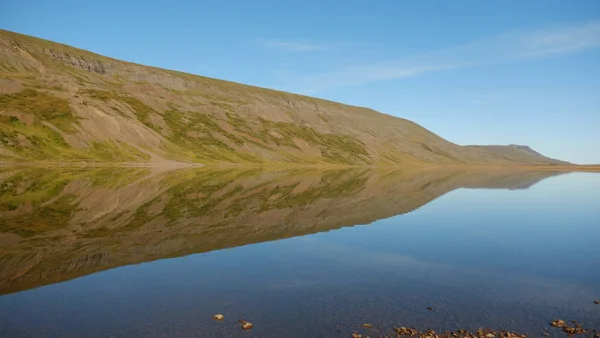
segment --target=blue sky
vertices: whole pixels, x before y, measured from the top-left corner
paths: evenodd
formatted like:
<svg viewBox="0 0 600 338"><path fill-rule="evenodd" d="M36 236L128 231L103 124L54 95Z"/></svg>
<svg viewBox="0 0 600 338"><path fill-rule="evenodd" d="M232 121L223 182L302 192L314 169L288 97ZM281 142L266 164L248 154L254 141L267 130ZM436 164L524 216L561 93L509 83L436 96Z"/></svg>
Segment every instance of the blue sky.
<svg viewBox="0 0 600 338"><path fill-rule="evenodd" d="M457 144L527 144L546 155L579 163L600 163L600 0L559 1L477 1L473 0L451 1L241 1L33 1L23 0L2 3L0 14L0 27L64 43L124 60L309 95L372 108L385 113L410 119Z"/></svg>

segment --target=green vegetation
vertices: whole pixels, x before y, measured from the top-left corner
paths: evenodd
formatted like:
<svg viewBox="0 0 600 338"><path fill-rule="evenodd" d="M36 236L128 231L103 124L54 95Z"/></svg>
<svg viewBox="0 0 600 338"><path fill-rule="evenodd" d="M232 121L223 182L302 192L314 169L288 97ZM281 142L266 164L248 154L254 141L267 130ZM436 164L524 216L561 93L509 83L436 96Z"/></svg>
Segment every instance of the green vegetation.
<svg viewBox="0 0 600 338"><path fill-rule="evenodd" d="M90 169L81 169L77 170L71 169L64 170L37 168L20 169L16 170L8 168L4 168L0 173L4 177L0 183L0 212L13 210L25 202L30 203L34 206L39 206L57 197L68 183L74 181L83 181L90 182L92 186L96 187L113 188L121 186L125 186L149 174L149 170L145 168L109 168L89 170Z"/></svg>
<svg viewBox="0 0 600 338"><path fill-rule="evenodd" d="M105 141L103 142L93 142L91 148L87 154L91 155L88 159L93 159L98 161L111 162L130 162L149 161L151 156L126 143L117 141Z"/></svg>
<svg viewBox="0 0 600 338"><path fill-rule="evenodd" d="M100 100L104 102L107 102L114 99L114 100L118 100L119 96L115 93L111 91L101 90L91 89L87 89L89 90L84 90L82 94L86 94L85 95L94 99Z"/></svg>
<svg viewBox="0 0 600 338"><path fill-rule="evenodd" d="M46 125L35 124L28 126L18 120L18 118L6 116L0 116L0 145L12 151L16 154L29 159L47 161L59 159L73 161L81 160L111 162L133 162L148 161L151 156L125 143L116 141L90 142L90 146L87 148L78 149L70 147L59 133Z"/></svg>
<svg viewBox="0 0 600 338"><path fill-rule="evenodd" d="M151 128L156 128L150 123L149 118L150 114L158 112L148 106L138 99L134 97L129 96L119 95L112 91L89 89L82 92L87 96L104 102L108 102L112 100L123 102L129 106L140 121Z"/></svg>
<svg viewBox="0 0 600 338"><path fill-rule="evenodd" d="M46 93L27 88L15 94L10 94L0 95L0 107L5 111L17 111L27 114L36 119L36 122L41 121L46 121L51 123L62 131L69 132L75 131L72 125L77 119L71 108L68 100Z"/></svg>
<svg viewBox="0 0 600 338"><path fill-rule="evenodd" d="M353 169L343 170L332 170L323 172L315 171L286 171L280 179L282 183L268 181L246 185L258 177L263 172L259 170L249 171L229 169L231 170L197 170L183 171L169 177L164 183L169 187L165 193L160 196L148 201L137 210L127 224L114 231L131 231L139 228L156 217L149 214L149 208L160 200L166 201L160 214L172 223L187 219L194 219L210 215L218 215L221 211L226 219L234 218L245 212L263 212L274 209L292 208L311 204L321 199L339 198L351 196L363 188L369 177L367 171ZM317 174L321 175L320 183L297 193L293 192L309 174Z"/></svg>
<svg viewBox="0 0 600 338"><path fill-rule="evenodd" d="M304 205L308 205L320 199L339 198L346 196L350 196L363 188L368 179L368 172L350 169L341 171L335 170L325 172L318 186L313 186L306 190L297 194L292 194L297 185L278 187L270 192L269 197L264 200L262 204L263 211L275 208L279 209ZM281 197L274 200L270 198L276 194Z"/></svg>
<svg viewBox="0 0 600 338"><path fill-rule="evenodd" d="M13 175L4 178L0 184L0 213L5 216L1 221L0 232L14 233L26 237L68 225L67 224L74 207L70 206L73 196L68 194L62 194L63 190L74 177L61 172L42 169L31 169L17 172ZM16 217L10 217L13 212ZM32 212L26 212L30 208Z"/></svg>
<svg viewBox="0 0 600 338"><path fill-rule="evenodd" d="M224 140L229 140L232 144L241 145L244 143L242 139L222 129L217 123L215 118L198 112L190 112L184 113L172 108L164 113L163 117L165 122L171 131L171 135L167 138L176 145L193 153L196 160L208 162L216 161L231 162L251 162L256 163L261 161L251 155L238 152ZM222 139L216 136L222 134Z"/></svg>
<svg viewBox="0 0 600 338"><path fill-rule="evenodd" d="M319 147L325 160L331 163L351 164L356 163L363 163L368 161L368 153L363 143L353 137L345 135L320 133L313 129L307 126L301 126L291 123L276 123L261 119L261 129L258 134L268 141L275 144L298 148L294 140L295 138L303 140L312 145L315 145Z"/></svg>
<svg viewBox="0 0 600 338"><path fill-rule="evenodd" d="M290 123L274 122L260 118L255 122L250 122L233 113L228 113L227 116L230 123L238 132L249 135L262 141L258 144L271 149L268 145L285 146L295 148L300 150L294 139L304 140L310 145L315 146L321 150L322 155L326 162L337 164L346 164L369 163L368 152L364 144L360 141L347 135L318 133L314 128ZM283 155L299 163L317 163L323 161L318 159L305 157L296 158L289 155Z"/></svg>
<svg viewBox="0 0 600 338"><path fill-rule="evenodd" d="M16 116L0 116L0 145L12 151L17 154L30 159L45 160L68 157L66 151L71 152L72 150L58 132L43 124L35 123L28 126L22 122Z"/></svg>
<svg viewBox="0 0 600 338"><path fill-rule="evenodd" d="M87 175L85 176L92 182L92 186L97 187L101 187L114 189L126 186L137 181L139 181L150 175L151 171L147 168L100 168L102 169L86 170Z"/></svg>
<svg viewBox="0 0 600 338"><path fill-rule="evenodd" d="M161 114L135 97L120 95L113 91L92 89L82 91L84 96L107 103L121 102L129 106L140 122L160 132L150 121L150 114L160 114L169 128L167 139L181 149L173 149L173 146L166 146L175 158L191 160L204 163L224 162L259 163L263 161L251 154L240 152L236 147L244 145L246 136L252 137L248 141L279 154L282 160L293 162L318 163L318 159L313 159L294 156L272 146L285 146L299 149L294 139L303 140L320 149L325 160L330 163L349 164L368 161L368 154L363 143L349 136L319 133L307 126L300 126L290 123L277 123L262 119L249 122L232 112L234 105L212 100L211 104L226 110L228 121L234 128L234 132L228 132L222 129L217 122L217 118L200 112L182 112L173 108ZM148 161L150 156L123 142L91 142L89 149L78 151L70 147L59 133L37 122L27 125L23 124L17 117L1 117L0 143L21 155L25 155L42 160L49 160L54 158L85 159L103 161ZM29 89L16 94L1 96L1 103L8 108L31 115L40 120L46 120L64 131L73 131L71 124L76 120L67 100Z"/></svg>
<svg viewBox="0 0 600 338"><path fill-rule="evenodd" d="M0 232L14 233L22 237L28 237L49 232L57 229L66 228L74 210L72 204L74 197L73 195L62 195L48 206L41 208L37 208L32 212L19 217L11 218L9 221L5 221L3 225L0 225Z"/></svg>
<svg viewBox="0 0 600 338"><path fill-rule="evenodd" d="M70 146L65 140L60 131L68 135L75 131L73 125L77 120L67 100L45 93L29 89L25 89L16 94L0 95L0 106L4 112L15 112L10 115L0 115L0 145L27 159L40 160L84 160L118 162L135 161L149 161L149 155L123 142L112 141L90 142L88 148L77 149ZM47 122L59 129L57 130L43 123Z"/></svg>
<svg viewBox="0 0 600 338"><path fill-rule="evenodd" d="M154 218L148 214L148 209L151 203L147 203L136 210L133 216L127 223L125 226L121 227L117 230L113 230L112 233L121 232L130 232L138 229L150 221ZM98 235L97 233L93 234L93 233L88 236ZM117 218L123 215L117 215L116 219Z"/></svg>
<svg viewBox="0 0 600 338"><path fill-rule="evenodd" d="M223 171L213 171L191 172L187 179L181 183L171 187L168 191L170 199L163 209L163 215L172 221L182 217L198 217L203 216L214 210L215 207L222 201L243 190L240 186L233 184L231 179L235 171L229 170ZM226 187L230 187L230 191L223 193Z"/></svg>
<svg viewBox="0 0 600 338"><path fill-rule="evenodd" d="M133 97L127 97L123 96L120 100L124 102L130 106L133 110L140 121L146 125L151 126L149 119L150 113L156 113L155 111L146 105L138 99Z"/></svg>
<svg viewBox="0 0 600 338"><path fill-rule="evenodd" d="M41 168L29 168L15 171L10 169L5 169L0 172L3 178L0 182L0 212L2 216L0 224L0 232L14 233L23 237L27 237L57 229L68 225L72 215L77 211L76 198L73 191L64 189L72 182L77 182L79 187L87 186L114 189L125 186L142 179L149 174L149 170L142 168L109 168L94 170L83 169L77 170L49 170Z"/></svg>
<svg viewBox="0 0 600 338"><path fill-rule="evenodd" d="M9 211L17 209L23 203L28 202L35 206L43 203L56 197L73 177L60 172L60 171L37 169L31 169L27 170L19 170L14 174L4 178L0 183L0 190L2 193L0 196L0 211Z"/></svg>

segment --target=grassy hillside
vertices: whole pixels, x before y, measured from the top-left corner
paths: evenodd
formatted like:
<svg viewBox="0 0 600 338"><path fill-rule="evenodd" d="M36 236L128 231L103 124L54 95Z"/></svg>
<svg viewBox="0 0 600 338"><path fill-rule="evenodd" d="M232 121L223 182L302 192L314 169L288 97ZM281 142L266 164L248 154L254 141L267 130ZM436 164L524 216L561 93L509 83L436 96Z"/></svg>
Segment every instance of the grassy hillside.
<svg viewBox="0 0 600 338"><path fill-rule="evenodd" d="M511 146L487 147L464 147L451 143L410 121L379 113L370 109L345 105L328 101L120 61L68 46L7 31L0 30L0 161L157 162L169 160L207 164L224 163L270 164L274 163L374 165L425 164L491 164L496 165L565 163Z"/></svg>

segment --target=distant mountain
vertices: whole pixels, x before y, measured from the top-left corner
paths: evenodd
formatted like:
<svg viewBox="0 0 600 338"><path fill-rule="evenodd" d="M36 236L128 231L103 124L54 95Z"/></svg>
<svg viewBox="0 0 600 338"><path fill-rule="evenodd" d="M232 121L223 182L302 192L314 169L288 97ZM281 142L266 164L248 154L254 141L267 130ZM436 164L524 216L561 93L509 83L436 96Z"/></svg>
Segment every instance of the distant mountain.
<svg viewBox="0 0 600 338"><path fill-rule="evenodd" d="M539 153L528 146L512 144L507 146L501 145L491 145L483 146L479 145L465 146L468 148L477 149L482 151L495 158L502 159L509 161L517 162L530 163L530 161L537 161L540 163L544 163L564 165L570 165L571 163L566 162L547 157Z"/></svg>
<svg viewBox="0 0 600 338"><path fill-rule="evenodd" d="M149 162L175 161L201 163L270 163L380 165L418 164L527 165L568 164L541 155L524 146L460 146L446 140L410 121L363 108L282 92L120 61L65 45L7 31L0 30L0 161Z"/></svg>

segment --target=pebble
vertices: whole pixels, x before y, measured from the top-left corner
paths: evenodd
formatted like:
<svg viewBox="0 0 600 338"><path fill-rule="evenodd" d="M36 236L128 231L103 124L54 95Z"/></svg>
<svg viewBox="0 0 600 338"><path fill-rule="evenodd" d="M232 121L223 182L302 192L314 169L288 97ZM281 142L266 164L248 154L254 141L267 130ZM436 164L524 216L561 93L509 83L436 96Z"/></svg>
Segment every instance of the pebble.
<svg viewBox="0 0 600 338"><path fill-rule="evenodd" d="M570 335L577 334L577 335L586 334L587 332L588 331L580 327L574 327L576 328L570 327L566 327L562 329L564 332L570 334Z"/></svg>
<svg viewBox="0 0 600 338"><path fill-rule="evenodd" d="M437 333L433 330L425 331L419 331L413 328L402 327L398 328L395 328L395 332L401 337L410 337L431 338L455 338L459 337L464 338L494 338L498 337L505 338L527 338L527 335L504 331L494 331L479 329L474 333L468 331L463 329L454 332L446 331L441 333Z"/></svg>
<svg viewBox="0 0 600 338"><path fill-rule="evenodd" d="M224 319L224 315L220 314L217 314L213 316L213 319L219 321Z"/></svg>
<svg viewBox="0 0 600 338"><path fill-rule="evenodd" d="M410 328L405 327L395 328L396 333L402 335L411 335L413 336L417 334L418 333L417 330Z"/></svg>
<svg viewBox="0 0 600 338"><path fill-rule="evenodd" d="M362 335L357 332L355 332L352 334L352 338L362 338Z"/></svg>
<svg viewBox="0 0 600 338"><path fill-rule="evenodd" d="M594 303L596 304L600 304L600 300L595 300Z"/></svg>

